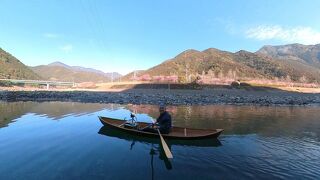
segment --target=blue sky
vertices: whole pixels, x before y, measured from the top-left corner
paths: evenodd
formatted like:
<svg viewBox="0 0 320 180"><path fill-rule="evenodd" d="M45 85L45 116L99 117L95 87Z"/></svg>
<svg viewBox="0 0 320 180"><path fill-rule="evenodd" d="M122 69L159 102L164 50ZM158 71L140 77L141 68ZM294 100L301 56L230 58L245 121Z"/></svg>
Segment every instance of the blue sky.
<svg viewBox="0 0 320 180"><path fill-rule="evenodd" d="M107 72L116 71L124 74L132 70L149 68L175 56L186 49L192 49L203 50L211 47L234 52L242 49L250 51L256 51L264 45L275 45L292 43L313 44L320 43L320 14L319 10L320 1L316 0L233 0L224 1L206 0L163 0L159 1L143 0L64 0L0 0L0 47L14 55L25 64L32 66L50 63L54 61L60 61L70 65L77 65L94 68Z"/></svg>

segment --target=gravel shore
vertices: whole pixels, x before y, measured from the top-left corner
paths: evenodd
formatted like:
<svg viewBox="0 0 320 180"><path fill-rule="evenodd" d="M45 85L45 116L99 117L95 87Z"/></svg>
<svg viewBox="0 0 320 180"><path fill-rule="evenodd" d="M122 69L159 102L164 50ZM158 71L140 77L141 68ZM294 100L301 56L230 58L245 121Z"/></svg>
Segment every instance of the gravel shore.
<svg viewBox="0 0 320 180"><path fill-rule="evenodd" d="M0 91L0 101L60 101L100 103L134 104L152 104L157 105L163 103L170 105L199 105L222 104L230 104L239 105L244 104L259 105L263 105L267 106L272 105L320 105L320 94L297 93L278 90L266 91L254 91L235 89L219 89L197 90L173 90L151 89L133 89L117 92L103 92L81 91Z"/></svg>

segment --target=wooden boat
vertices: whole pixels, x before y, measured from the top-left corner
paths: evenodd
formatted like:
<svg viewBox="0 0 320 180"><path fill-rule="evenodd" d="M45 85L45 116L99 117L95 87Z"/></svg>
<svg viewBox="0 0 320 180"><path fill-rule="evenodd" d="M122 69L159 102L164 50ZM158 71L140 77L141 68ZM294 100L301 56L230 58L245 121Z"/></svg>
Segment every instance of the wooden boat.
<svg viewBox="0 0 320 180"><path fill-rule="evenodd" d="M216 138L220 135L223 130L223 129L208 130L202 129L183 128L181 127L172 127L171 132L168 134L162 134L163 137L167 139L175 139L188 140L201 139L212 138ZM125 121L123 120L116 119L105 117L98 116L102 124L109 127L132 134L140 136L151 137L158 137L160 136L156 133L146 132L139 130L144 128L150 125L150 123L139 122L138 124L138 128L137 129L127 128L123 126L123 125Z"/></svg>
<svg viewBox="0 0 320 180"><path fill-rule="evenodd" d="M102 126L99 131L98 134L100 134L108 137L115 138L123 140L130 142L138 142L144 144L158 144L160 143L158 138L147 137L139 135L131 134L130 134L126 132L120 131L114 128L112 128L108 126ZM174 146L179 146L206 147L217 147L222 146L222 143L216 138L212 138L208 139L203 139L191 140L171 139L166 139L166 143L167 142L169 146L176 145Z"/></svg>

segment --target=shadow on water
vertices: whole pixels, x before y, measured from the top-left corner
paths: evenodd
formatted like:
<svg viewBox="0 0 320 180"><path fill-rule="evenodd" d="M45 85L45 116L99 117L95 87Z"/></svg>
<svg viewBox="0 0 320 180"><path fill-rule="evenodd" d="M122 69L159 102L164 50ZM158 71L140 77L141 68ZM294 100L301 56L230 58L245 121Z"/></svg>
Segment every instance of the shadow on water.
<svg viewBox="0 0 320 180"><path fill-rule="evenodd" d="M109 127L104 126L99 129L98 135L99 134L104 135L109 137L113 137L130 142L131 142L130 149L131 150L133 150L135 143L140 142L138 143L146 144L150 145L150 149L151 163L152 175L153 173L153 161L154 155L159 155L159 159L163 161L165 165L165 167L170 171L173 167L169 159L166 157L162 147L159 139L155 138L143 137L116 130ZM170 149L172 148L171 147L176 145L181 146L205 147L217 147L222 146L221 142L217 139L211 139L195 140L189 141L191 140L180 140L172 139L168 140L168 138L166 141L169 148Z"/></svg>

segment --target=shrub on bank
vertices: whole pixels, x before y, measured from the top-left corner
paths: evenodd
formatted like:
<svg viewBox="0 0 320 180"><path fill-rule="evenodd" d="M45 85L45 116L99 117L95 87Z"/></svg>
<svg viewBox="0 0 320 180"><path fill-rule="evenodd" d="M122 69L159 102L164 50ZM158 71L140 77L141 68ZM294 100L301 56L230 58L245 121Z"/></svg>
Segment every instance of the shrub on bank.
<svg viewBox="0 0 320 180"><path fill-rule="evenodd" d="M0 87L12 87L13 85L13 83L9 81L0 81Z"/></svg>

